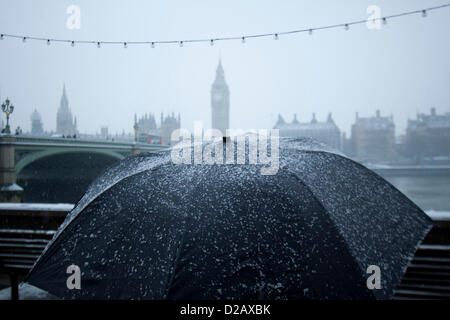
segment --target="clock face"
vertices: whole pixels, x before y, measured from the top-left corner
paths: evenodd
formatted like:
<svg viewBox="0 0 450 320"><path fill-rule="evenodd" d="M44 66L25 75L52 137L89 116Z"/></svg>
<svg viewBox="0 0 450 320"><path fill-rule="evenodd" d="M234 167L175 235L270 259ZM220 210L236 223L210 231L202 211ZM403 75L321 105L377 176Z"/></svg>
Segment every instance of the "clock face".
<svg viewBox="0 0 450 320"><path fill-rule="evenodd" d="M220 93L214 93L213 96L213 100L216 102L220 101L222 98L222 94Z"/></svg>

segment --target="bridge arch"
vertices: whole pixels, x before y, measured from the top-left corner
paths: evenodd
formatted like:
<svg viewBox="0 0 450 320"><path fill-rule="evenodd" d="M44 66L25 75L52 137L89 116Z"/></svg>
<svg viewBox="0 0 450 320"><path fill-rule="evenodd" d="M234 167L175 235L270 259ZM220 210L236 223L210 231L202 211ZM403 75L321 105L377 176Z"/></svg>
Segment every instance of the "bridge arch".
<svg viewBox="0 0 450 320"><path fill-rule="evenodd" d="M72 148L67 150L59 149L40 151L26 155L18 161L16 168L17 172L17 182L24 190L24 202L52 202L75 203L79 200L93 180L107 168L126 156L113 151L85 149L77 150Z"/></svg>
<svg viewBox="0 0 450 320"><path fill-rule="evenodd" d="M17 175L21 174L20 173L25 167L38 160L48 157L61 154L78 153L84 153L99 154L108 156L118 160L122 160L125 156L119 153L108 150L103 150L99 149L93 150L75 150L67 148L68 149L61 149L53 150L51 149L34 152L29 154L25 156L16 163L15 167Z"/></svg>

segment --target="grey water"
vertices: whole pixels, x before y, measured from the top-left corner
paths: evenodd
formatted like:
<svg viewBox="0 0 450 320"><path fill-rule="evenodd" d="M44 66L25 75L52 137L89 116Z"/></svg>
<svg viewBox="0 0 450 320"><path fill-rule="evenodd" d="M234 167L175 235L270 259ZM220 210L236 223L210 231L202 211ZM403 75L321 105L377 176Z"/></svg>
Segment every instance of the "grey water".
<svg viewBox="0 0 450 320"><path fill-rule="evenodd" d="M419 206L423 210L450 211L450 175L445 175L441 176L395 176L383 177L387 180Z"/></svg>
<svg viewBox="0 0 450 320"><path fill-rule="evenodd" d="M402 192L423 210L447 211L450 212L450 175L434 176L384 176L384 178ZM81 197L87 187L93 179L91 176L84 179L78 178L69 183L63 179L45 179L39 178L34 180L29 177L19 177L18 182L25 190L25 202L64 203L76 203Z"/></svg>

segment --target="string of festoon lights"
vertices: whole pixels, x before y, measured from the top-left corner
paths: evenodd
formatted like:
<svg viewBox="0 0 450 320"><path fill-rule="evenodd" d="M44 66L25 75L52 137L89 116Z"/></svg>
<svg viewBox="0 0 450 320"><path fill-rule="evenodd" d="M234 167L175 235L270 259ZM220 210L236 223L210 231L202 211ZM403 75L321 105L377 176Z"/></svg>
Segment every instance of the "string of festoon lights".
<svg viewBox="0 0 450 320"><path fill-rule="evenodd" d="M344 23L311 28L307 28L296 30L268 33L226 37L222 37L202 39L173 40L153 41L104 41L60 39L9 34L3 33L0 34L0 40L7 38L12 38L21 39L25 44L28 40L37 41L45 41L49 46L52 42L59 43L68 43L73 47L77 44L95 44L99 49L103 45L120 45L126 48L131 45L150 45L153 49L159 44L173 44L178 45L182 48L185 43L209 43L212 47L216 42L223 41L229 41L236 40L245 43L247 39L260 38L266 38L270 37L276 40L278 40L281 36L302 33L307 33L311 36L316 31L321 30L342 28L345 30L349 30L350 26L367 23L369 21L374 23L378 21L385 25L387 24L388 20L405 16L419 14L423 17L426 17L429 11L450 7L450 3L413 11L404 12L397 14L371 19L360 20Z"/></svg>

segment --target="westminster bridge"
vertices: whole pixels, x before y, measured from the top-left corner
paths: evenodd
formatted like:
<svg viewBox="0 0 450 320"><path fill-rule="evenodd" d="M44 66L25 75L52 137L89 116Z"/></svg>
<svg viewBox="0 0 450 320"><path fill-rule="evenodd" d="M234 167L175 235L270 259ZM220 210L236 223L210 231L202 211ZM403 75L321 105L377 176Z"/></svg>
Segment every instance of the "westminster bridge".
<svg viewBox="0 0 450 320"><path fill-rule="evenodd" d="M117 142L106 140L84 140L80 139L0 135L0 202L19 202L76 203L93 180L109 166L130 155L145 152L155 152L165 149L168 145L163 145L127 142ZM402 189L402 184L416 193L416 187L426 180L440 180L429 184L439 185L441 179L445 185L450 175L450 166L391 166L369 165L368 167Z"/></svg>
<svg viewBox="0 0 450 320"><path fill-rule="evenodd" d="M0 135L0 186L2 195L0 201L15 202L19 201L30 202L58 202L75 203L82 195L90 183L102 172L108 167L130 155L146 152L156 152L169 147L164 145L128 142L117 142L105 140L86 140L66 138L35 137L25 136Z"/></svg>

